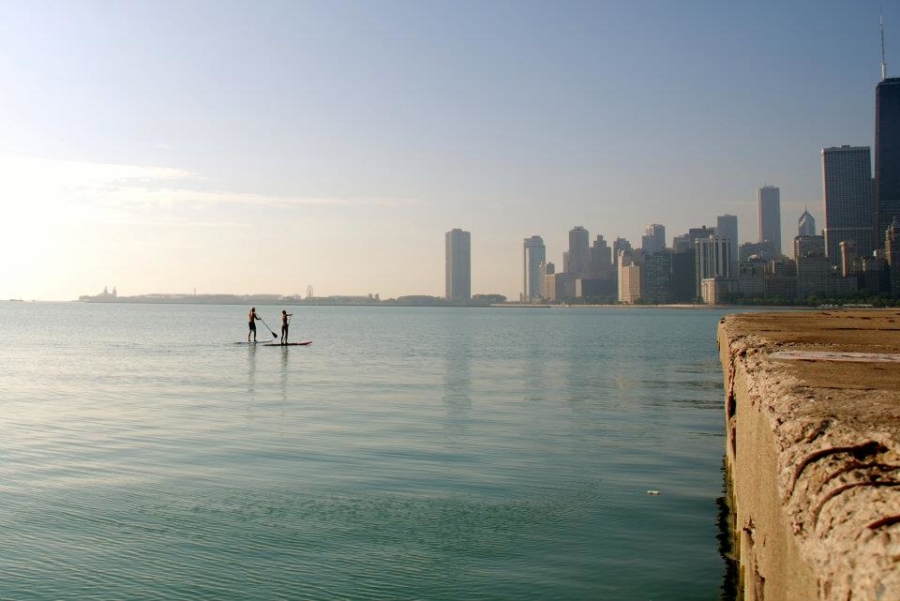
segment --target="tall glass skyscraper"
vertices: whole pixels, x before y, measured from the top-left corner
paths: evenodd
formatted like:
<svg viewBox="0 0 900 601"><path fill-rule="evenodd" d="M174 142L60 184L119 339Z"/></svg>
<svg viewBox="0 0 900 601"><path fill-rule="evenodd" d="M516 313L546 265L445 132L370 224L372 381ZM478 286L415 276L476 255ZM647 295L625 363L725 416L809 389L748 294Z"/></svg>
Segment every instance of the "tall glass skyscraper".
<svg viewBox="0 0 900 601"><path fill-rule="evenodd" d="M542 296L541 284L540 277L541 267L546 261L546 250L543 239L536 235L524 240L523 266L524 272L524 286L523 301L530 301L539 300Z"/></svg>
<svg viewBox="0 0 900 601"><path fill-rule="evenodd" d="M759 229L759 243L768 241L772 247L776 255L782 255L781 226L780 203L780 188L773 186L767 185L757 190Z"/></svg>
<svg viewBox="0 0 900 601"><path fill-rule="evenodd" d="M853 241L858 256L871 256L876 246L874 238L874 208L872 187L870 148L845 146L822 149L822 165L825 217L825 255L834 265L841 260L840 247L841 241Z"/></svg>
<svg viewBox="0 0 900 601"><path fill-rule="evenodd" d="M900 78L884 78L876 87L875 128L875 230L874 234L877 247L882 248L885 240L885 232L895 216L900 218Z"/></svg>
<svg viewBox="0 0 900 601"><path fill-rule="evenodd" d="M445 233L445 268L446 298L450 300L469 300L471 296L471 250L470 233L457 228Z"/></svg>

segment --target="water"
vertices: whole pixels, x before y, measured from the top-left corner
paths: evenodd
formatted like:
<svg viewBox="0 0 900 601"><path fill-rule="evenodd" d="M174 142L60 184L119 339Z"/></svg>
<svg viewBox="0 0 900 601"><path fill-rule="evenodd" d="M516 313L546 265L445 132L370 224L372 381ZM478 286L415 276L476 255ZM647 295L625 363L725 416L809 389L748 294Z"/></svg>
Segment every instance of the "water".
<svg viewBox="0 0 900 601"><path fill-rule="evenodd" d="M273 348L233 344L246 338L246 307L166 305L1 303L0 317L7 326L0 362L0 599L466 600L719 599L725 566L717 551L716 500L722 493L723 414L715 329L721 311L660 309L491 309L304 307L293 308L292 340L313 339L311 347ZM281 307L258 307L261 317L276 328ZM272 337L260 326L259 340Z"/></svg>

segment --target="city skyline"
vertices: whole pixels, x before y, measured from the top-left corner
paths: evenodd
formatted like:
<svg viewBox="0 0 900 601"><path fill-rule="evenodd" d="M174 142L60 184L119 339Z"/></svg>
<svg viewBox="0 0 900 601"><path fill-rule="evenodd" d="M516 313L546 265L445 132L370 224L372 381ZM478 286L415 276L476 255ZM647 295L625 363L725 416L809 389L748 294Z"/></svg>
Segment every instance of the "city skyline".
<svg viewBox="0 0 900 601"><path fill-rule="evenodd" d="M80 3L0 6L0 49L9 93L0 100L0 192L9 226L0 243L6 262L0 282L0 298L70 300L115 284L122 295L177 292L302 294L312 285L318 295L378 293L383 299L416 293L443 296L441 234L460 223L473 233L471 293L499 293L516 300L522 292L522 237L542 235L549 260L561 266L568 232L576 223L612 242L623 237L638 246L647 224L663 224L671 237L726 215L737 215L743 242L754 238L755 190L768 181L780 186L783 224L793 224L805 207L823 224L820 150L843 145L875 147L873 94L880 79L879 3L828 2L721 7L707 2L586 4L438 5L271 2L251 10L236 4L132 3L125 5ZM900 10L889 6L884 13L888 75L900 73ZM782 227L781 247L790 248L794 227Z"/></svg>

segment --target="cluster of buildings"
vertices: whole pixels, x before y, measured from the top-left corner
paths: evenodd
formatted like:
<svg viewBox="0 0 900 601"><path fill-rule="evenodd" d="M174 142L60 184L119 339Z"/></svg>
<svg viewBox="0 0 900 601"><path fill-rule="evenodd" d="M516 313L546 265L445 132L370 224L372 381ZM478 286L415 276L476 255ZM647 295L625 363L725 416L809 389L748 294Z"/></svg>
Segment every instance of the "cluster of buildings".
<svg viewBox="0 0 900 601"><path fill-rule="evenodd" d="M664 225L648 225L639 247L620 237L608 242L601 234L591 241L588 230L578 225L569 231L568 248L559 267L548 259L543 239L537 235L524 239L522 302L575 302L668 304L702 302L711 304L746 301L805 301L812 297L832 299L863 296L900 298L900 78L885 78L876 85L874 178L872 174L872 153L870 147L842 146L822 149L821 156L825 225L820 233L807 210L799 218L792 248L782 249L780 189L769 184L757 189L758 241L739 244L737 216L718 215L715 226L691 228L667 245ZM463 300L470 298L470 234L457 228L446 234L446 299Z"/></svg>

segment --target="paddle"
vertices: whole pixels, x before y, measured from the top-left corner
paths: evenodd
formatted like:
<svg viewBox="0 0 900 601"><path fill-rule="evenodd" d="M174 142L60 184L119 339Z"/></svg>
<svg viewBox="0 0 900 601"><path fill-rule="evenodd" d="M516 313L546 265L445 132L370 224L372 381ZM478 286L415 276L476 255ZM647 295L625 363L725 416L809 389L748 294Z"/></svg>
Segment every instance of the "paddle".
<svg viewBox="0 0 900 601"><path fill-rule="evenodd" d="M277 338L279 336L271 330L264 320L260 317L259 316L259 321L261 321L270 332L272 334L273 338Z"/></svg>

